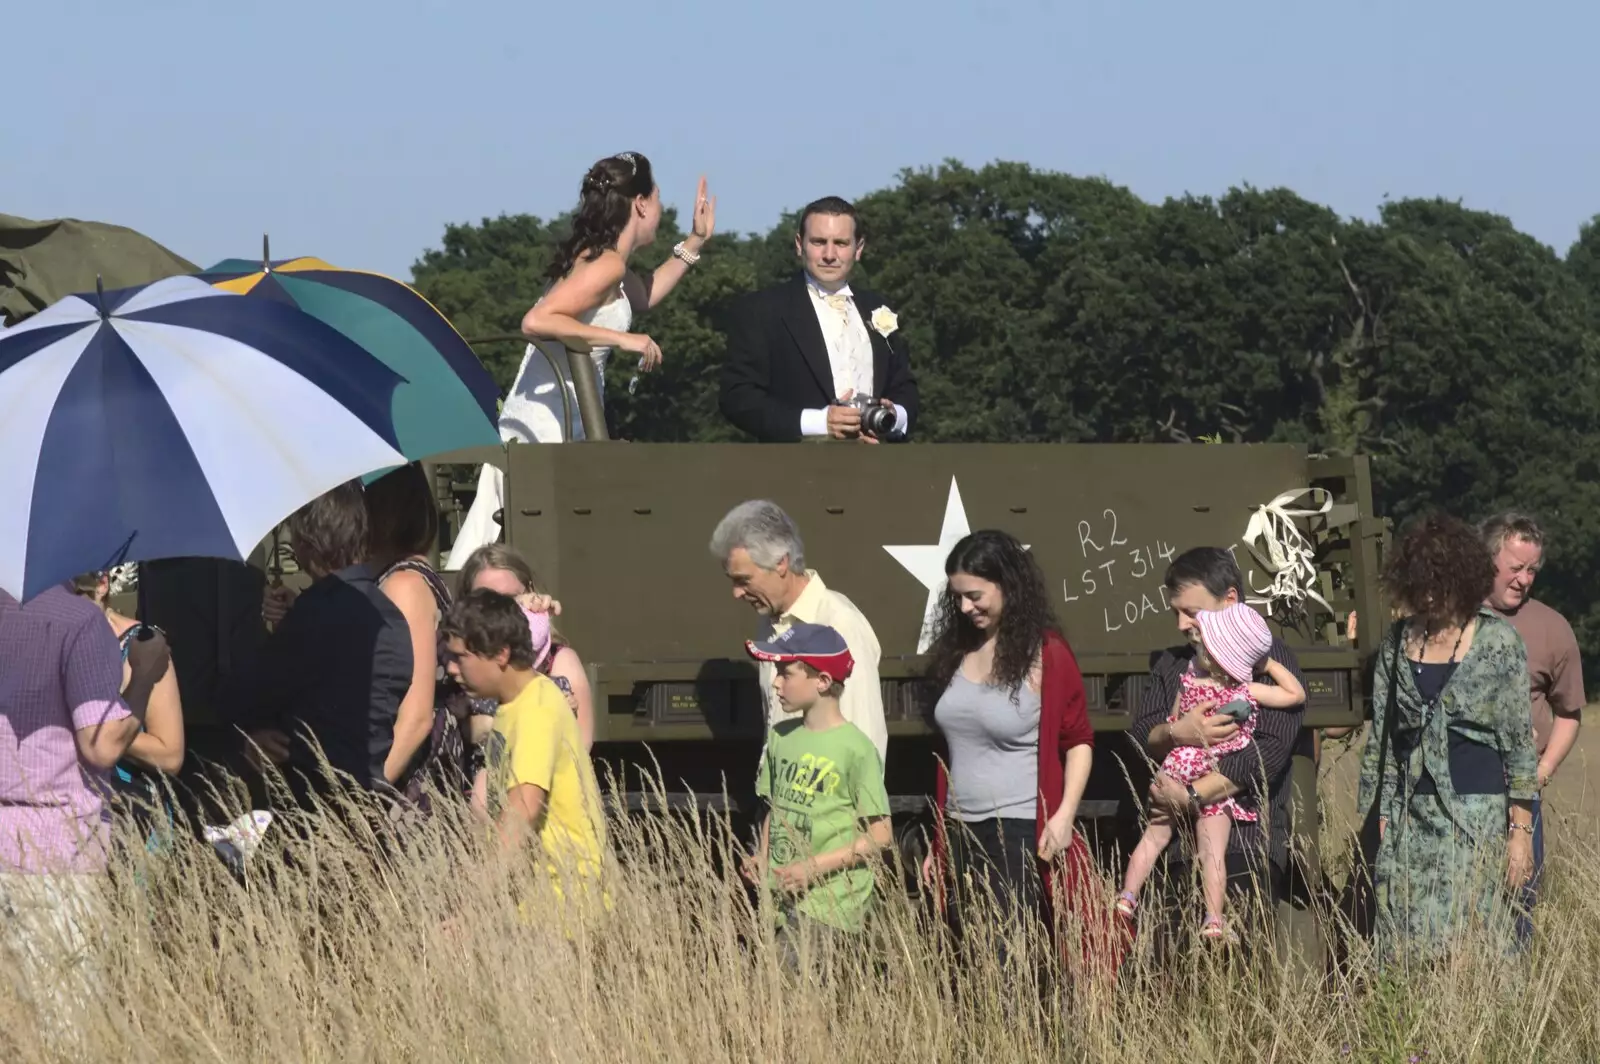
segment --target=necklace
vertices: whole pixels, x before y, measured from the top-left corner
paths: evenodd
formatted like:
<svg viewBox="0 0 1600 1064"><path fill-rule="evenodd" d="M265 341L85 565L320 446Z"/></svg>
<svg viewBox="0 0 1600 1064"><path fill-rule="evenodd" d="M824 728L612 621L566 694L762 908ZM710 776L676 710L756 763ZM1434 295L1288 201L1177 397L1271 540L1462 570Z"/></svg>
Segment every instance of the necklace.
<svg viewBox="0 0 1600 1064"><path fill-rule="evenodd" d="M1414 676L1419 682L1423 676L1426 664L1443 664L1448 666L1446 681L1440 685L1432 698L1426 701L1424 709L1424 728L1442 701L1444 688L1458 663L1456 659L1464 637L1466 625L1459 626L1455 642L1448 660L1443 663L1425 663L1419 660L1410 662ZM1418 641L1418 658L1425 654L1428 643L1426 628L1424 628Z"/></svg>
<svg viewBox="0 0 1600 1064"><path fill-rule="evenodd" d="M1420 775L1412 779L1412 757L1420 747L1423 735L1431 726L1457 664L1456 658L1464 638L1466 623L1459 627L1449 659L1443 663L1426 663L1408 659L1419 696L1426 664L1445 664L1448 668L1445 677L1431 698L1424 699L1421 722L1412 731L1409 725L1404 736L1397 732L1395 736L1395 751L1402 764L1399 789L1403 805L1410 801L1410 795L1428 773L1425 763L1420 769ZM1425 654L1429 641L1425 624L1418 635L1417 641L1419 658Z"/></svg>
<svg viewBox="0 0 1600 1064"><path fill-rule="evenodd" d="M1428 633L1425 626L1416 636L1417 647L1419 658L1425 654L1428 646L1436 641ZM1456 656L1463 641L1467 625L1463 624L1457 628L1457 635L1448 660L1445 664L1454 664ZM1413 662L1413 665L1420 666L1423 662Z"/></svg>

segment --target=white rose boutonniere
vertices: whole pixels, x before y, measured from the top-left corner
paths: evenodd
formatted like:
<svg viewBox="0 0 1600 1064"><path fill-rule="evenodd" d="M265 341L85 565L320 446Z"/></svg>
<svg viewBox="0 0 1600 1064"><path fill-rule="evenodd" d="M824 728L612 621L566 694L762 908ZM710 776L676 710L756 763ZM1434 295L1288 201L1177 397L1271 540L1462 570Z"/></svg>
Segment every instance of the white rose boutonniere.
<svg viewBox="0 0 1600 1064"><path fill-rule="evenodd" d="M898 328L898 320L896 314L886 306L881 306L872 312L870 323L873 329L885 338Z"/></svg>

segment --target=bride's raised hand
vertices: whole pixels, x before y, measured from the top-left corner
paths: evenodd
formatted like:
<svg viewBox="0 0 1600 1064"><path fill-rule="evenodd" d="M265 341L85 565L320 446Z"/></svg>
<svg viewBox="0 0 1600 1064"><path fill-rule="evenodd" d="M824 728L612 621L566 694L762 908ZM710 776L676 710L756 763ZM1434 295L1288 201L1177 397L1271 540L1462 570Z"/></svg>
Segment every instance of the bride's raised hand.
<svg viewBox="0 0 1600 1064"><path fill-rule="evenodd" d="M714 231L715 219L715 197L708 195L706 178L702 174L698 183L692 227L692 234L702 242L708 240Z"/></svg>

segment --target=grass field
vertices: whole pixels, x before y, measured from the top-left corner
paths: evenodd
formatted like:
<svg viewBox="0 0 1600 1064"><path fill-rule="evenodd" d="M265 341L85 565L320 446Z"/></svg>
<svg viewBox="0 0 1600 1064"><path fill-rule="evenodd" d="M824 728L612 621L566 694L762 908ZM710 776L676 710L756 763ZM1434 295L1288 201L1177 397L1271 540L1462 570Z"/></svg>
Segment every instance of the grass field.
<svg viewBox="0 0 1600 1064"><path fill-rule="evenodd" d="M102 927L73 970L96 981L75 1001L59 981L42 1017L30 996L47 990L44 979L0 980L0 1061L234 1062L615 1061L708 1064L1052 1060L1150 1063L1159 1061L1588 1062L1600 1059L1600 1014L1590 1006L1600 950L1600 840L1579 825L1594 799L1581 749L1557 782L1552 807L1550 886L1533 955L1525 966L1491 959L1469 946L1444 966L1404 981L1318 978L1267 959L1252 967L1220 950L1199 950L1161 971L1137 951L1118 985L1080 972L1058 980L1041 936L993 921L977 928L976 961L956 956L906 893L890 883L880 933L821 982L799 982L782 970L739 881L724 873L731 841L719 831L667 818L612 818L612 848L627 861L613 872L611 913L590 923L557 902L529 861L500 861L480 833L444 817L408 831L405 852L376 860L371 829L351 812L316 819L285 864L280 832L257 857L249 889L238 886L206 847L183 839L170 853L120 858ZM1323 766L1332 790L1352 776L1331 746ZM1330 837L1346 821L1329 815ZM1001 939L1011 960L995 960ZM1351 804L1334 798L1331 815Z"/></svg>

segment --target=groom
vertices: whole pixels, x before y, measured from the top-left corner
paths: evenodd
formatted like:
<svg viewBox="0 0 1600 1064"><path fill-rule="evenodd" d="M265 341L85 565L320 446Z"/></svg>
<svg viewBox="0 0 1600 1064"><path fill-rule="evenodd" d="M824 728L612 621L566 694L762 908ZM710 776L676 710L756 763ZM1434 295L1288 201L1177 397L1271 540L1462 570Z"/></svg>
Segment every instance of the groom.
<svg viewBox="0 0 1600 1064"><path fill-rule="evenodd" d="M842 403L854 396L872 396L895 413L894 425L882 438L904 440L917 416L917 389L906 344L894 314L877 295L850 286L849 277L865 246L854 206L836 196L811 202L801 214L795 248L805 270L789 282L744 296L731 309L728 324L728 348L722 371L719 406L727 420L763 442L793 442L809 436L877 443L880 437L863 431L861 410Z"/></svg>

